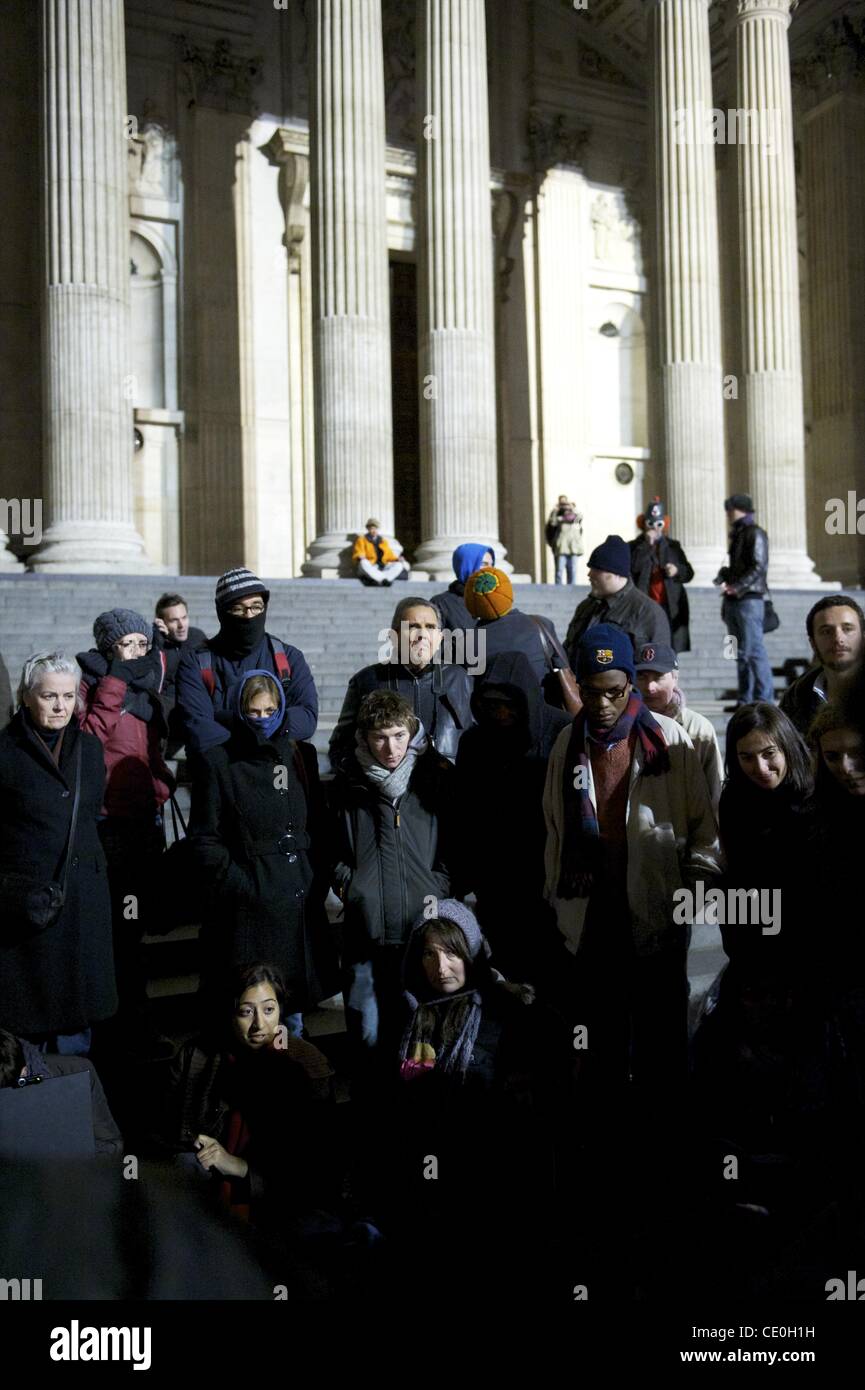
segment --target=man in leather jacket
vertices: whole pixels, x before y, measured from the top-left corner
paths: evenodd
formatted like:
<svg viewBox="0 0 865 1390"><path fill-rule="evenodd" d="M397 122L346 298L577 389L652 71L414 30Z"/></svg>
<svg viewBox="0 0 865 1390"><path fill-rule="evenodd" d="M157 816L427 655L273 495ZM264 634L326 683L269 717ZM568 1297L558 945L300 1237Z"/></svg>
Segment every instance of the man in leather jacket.
<svg viewBox="0 0 865 1390"><path fill-rule="evenodd" d="M722 613L728 632L737 640L737 661L739 693L737 706L761 700L774 701L774 685L771 667L764 643L763 628L769 553L767 532L755 524L753 502L748 494L734 494L725 501L725 510L731 523L729 542L729 564L721 568L714 582L721 587L723 595Z"/></svg>
<svg viewBox="0 0 865 1390"><path fill-rule="evenodd" d="M475 723L471 708L472 679L464 667L441 661L442 630L439 611L432 600L409 597L400 602L394 613L391 630L395 638L389 659L363 668L351 677L340 715L329 742L329 755L333 771L353 765L358 711L365 696L377 689L388 689L402 696L423 725L432 747L442 756L454 762L461 734Z"/></svg>

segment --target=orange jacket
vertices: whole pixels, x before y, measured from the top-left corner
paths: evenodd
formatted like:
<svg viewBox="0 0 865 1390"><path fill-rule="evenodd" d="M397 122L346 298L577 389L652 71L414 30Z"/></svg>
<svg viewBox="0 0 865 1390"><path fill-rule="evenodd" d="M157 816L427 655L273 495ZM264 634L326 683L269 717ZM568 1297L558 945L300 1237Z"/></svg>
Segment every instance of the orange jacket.
<svg viewBox="0 0 865 1390"><path fill-rule="evenodd" d="M361 559L366 559L375 564L377 560L376 549L365 533L357 536L352 553L352 564ZM400 558L391 548L385 536L379 535L378 539L382 549L382 559L385 564L395 562Z"/></svg>

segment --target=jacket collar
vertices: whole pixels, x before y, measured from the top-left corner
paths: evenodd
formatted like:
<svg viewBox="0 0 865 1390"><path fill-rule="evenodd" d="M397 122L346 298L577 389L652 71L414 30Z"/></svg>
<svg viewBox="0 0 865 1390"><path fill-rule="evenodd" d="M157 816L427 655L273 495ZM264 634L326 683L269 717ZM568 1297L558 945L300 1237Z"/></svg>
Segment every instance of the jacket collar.
<svg viewBox="0 0 865 1390"><path fill-rule="evenodd" d="M8 727L21 746L34 752L43 766L47 769L68 787L69 781L63 769L56 764L45 745L30 726L29 720L25 716L25 711L22 706L13 717ZM68 768L70 754L81 734L74 714L66 730L61 757L63 763Z"/></svg>

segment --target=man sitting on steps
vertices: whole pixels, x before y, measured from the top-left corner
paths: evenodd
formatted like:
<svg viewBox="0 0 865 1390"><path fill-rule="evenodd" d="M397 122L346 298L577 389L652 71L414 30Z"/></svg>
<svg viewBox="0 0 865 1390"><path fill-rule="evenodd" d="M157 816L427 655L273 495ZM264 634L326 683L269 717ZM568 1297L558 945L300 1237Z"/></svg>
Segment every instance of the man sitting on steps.
<svg viewBox="0 0 865 1390"><path fill-rule="evenodd" d="M371 517L366 524L366 533L357 535L352 555L352 560L361 583L388 586L400 578L407 578L409 566L401 554L402 548L397 541L390 542L380 533L380 523Z"/></svg>

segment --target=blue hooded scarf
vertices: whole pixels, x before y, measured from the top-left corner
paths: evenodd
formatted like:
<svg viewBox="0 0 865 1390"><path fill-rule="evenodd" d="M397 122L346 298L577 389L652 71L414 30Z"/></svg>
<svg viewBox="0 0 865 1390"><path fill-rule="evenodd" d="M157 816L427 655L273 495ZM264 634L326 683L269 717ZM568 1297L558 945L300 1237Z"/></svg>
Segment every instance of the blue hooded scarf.
<svg viewBox="0 0 865 1390"><path fill-rule="evenodd" d="M491 562L495 567L495 554L491 546L478 543L467 543L457 547L453 552L452 563L455 574L460 583L465 584L469 577L479 569L483 567L485 554L489 553L492 557Z"/></svg>
<svg viewBox="0 0 865 1390"><path fill-rule="evenodd" d="M278 732L285 718L286 703L284 690L280 681L272 670L254 669L244 674L243 679L236 684L231 693L231 707L236 720L261 735L262 738L269 738ZM265 720L254 720L242 712L243 692L247 684L253 677L267 676L275 684L279 693L279 702L277 712Z"/></svg>

